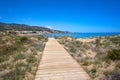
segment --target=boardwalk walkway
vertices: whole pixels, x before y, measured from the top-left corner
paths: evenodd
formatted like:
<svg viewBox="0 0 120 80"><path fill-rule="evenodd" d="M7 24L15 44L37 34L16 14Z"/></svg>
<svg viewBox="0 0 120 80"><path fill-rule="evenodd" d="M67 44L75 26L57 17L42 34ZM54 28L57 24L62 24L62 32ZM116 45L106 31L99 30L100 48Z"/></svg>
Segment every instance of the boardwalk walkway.
<svg viewBox="0 0 120 80"><path fill-rule="evenodd" d="M49 39L44 50L42 58L40 64L38 68L38 70L35 77L35 80L90 80L89 76L88 75L82 68L69 54L54 38L49 38Z"/></svg>

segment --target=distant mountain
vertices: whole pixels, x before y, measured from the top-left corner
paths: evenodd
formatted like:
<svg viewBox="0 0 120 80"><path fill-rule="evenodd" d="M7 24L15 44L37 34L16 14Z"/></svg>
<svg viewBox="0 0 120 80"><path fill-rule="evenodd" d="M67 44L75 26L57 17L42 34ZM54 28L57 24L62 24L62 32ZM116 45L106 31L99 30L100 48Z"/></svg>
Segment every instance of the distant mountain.
<svg viewBox="0 0 120 80"><path fill-rule="evenodd" d="M40 32L44 31L42 32L55 33L69 33L67 31L63 31L50 29L45 27L37 26L31 26L24 24L19 24L13 23L7 24L9 23L4 23L0 22L0 31L42 31Z"/></svg>

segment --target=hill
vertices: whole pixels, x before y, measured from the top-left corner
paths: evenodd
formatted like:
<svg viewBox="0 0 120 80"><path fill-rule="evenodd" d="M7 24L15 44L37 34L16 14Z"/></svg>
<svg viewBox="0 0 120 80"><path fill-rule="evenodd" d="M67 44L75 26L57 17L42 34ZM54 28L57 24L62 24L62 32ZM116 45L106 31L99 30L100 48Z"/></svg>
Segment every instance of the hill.
<svg viewBox="0 0 120 80"><path fill-rule="evenodd" d="M50 29L45 27L37 26L31 26L24 24L8 23L10 24L6 23L4 23L0 22L0 31L37 31L49 33L67 33L67 31L63 31Z"/></svg>

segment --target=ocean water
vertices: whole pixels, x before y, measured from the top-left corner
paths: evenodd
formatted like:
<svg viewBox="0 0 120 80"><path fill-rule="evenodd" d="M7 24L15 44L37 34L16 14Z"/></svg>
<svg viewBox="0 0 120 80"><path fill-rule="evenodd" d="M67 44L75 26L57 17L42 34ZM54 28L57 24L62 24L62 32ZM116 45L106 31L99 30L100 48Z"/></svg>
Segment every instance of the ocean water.
<svg viewBox="0 0 120 80"><path fill-rule="evenodd" d="M104 36L111 36L115 35L120 34L120 33L59 33L55 34L41 34L45 36L51 37L64 36L71 36L75 38L87 38L91 37Z"/></svg>

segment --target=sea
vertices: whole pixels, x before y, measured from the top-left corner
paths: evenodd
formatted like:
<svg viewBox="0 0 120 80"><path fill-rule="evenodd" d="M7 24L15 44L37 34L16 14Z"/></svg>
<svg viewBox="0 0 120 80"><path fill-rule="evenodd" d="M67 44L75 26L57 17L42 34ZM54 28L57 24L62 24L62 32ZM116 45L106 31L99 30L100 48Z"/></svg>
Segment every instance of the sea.
<svg viewBox="0 0 120 80"><path fill-rule="evenodd" d="M93 37L106 36L112 36L120 34L120 31L118 34L117 32L113 33L109 33L105 32L107 33L53 33L47 34L43 34L41 35L51 37L64 36L71 36L75 38L88 38Z"/></svg>

